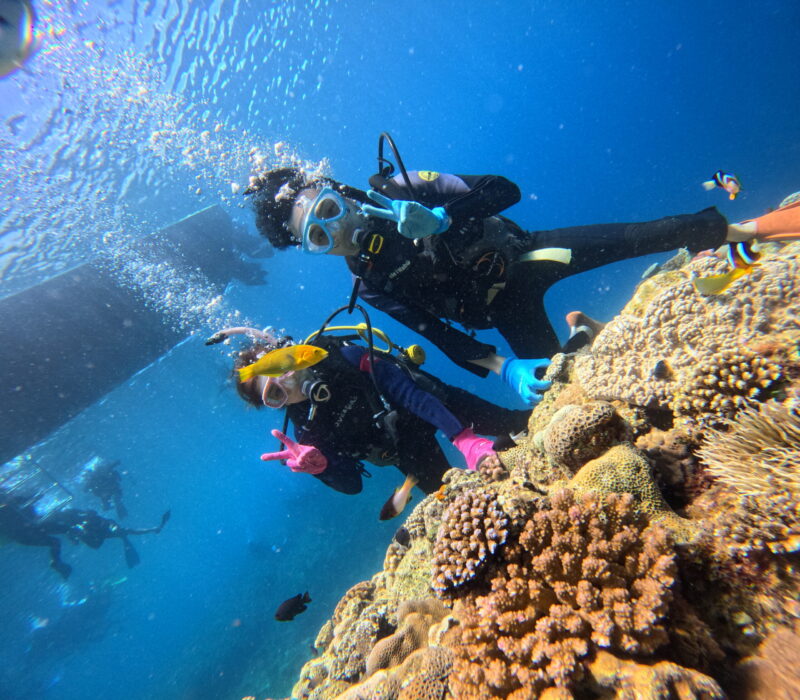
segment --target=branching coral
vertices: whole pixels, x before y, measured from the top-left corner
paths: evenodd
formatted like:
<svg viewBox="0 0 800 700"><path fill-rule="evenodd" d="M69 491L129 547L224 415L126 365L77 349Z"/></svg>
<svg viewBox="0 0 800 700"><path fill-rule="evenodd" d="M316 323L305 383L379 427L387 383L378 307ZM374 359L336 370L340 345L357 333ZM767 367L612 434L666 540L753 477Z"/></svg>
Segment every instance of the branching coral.
<svg viewBox="0 0 800 700"><path fill-rule="evenodd" d="M753 405L765 395L765 390L782 377L781 368L772 361L750 352L730 349L719 352L697 365L687 380L685 386L676 393L672 406L676 413L694 418L704 426L720 424L724 419L732 417L739 411Z"/></svg>
<svg viewBox="0 0 800 700"><path fill-rule="evenodd" d="M509 519L498 504L493 493L486 491L465 491L455 498L452 504L445 509L434 546L433 565L433 589L443 592L461 585L474 578L483 567L488 557L496 552L497 548L505 542L508 532Z"/></svg>
<svg viewBox="0 0 800 700"><path fill-rule="evenodd" d="M502 558L506 566L497 568L488 594L461 597L454 611L461 622L450 683L454 698L520 697L524 688L525 698L550 686L570 687L584 676L583 660L597 647L631 654L648 655L669 640L664 622L669 606L675 572L674 555L666 530L649 526L629 495L609 494L604 501L594 494L576 496L568 489L552 495L550 506L538 511L524 528L518 544L510 545Z"/></svg>
<svg viewBox="0 0 800 700"><path fill-rule="evenodd" d="M722 430L708 431L705 443L698 453L708 472L741 494L759 495L775 490L783 490L795 493L800 498L800 415L777 402L767 402L740 412L735 419L726 421Z"/></svg>

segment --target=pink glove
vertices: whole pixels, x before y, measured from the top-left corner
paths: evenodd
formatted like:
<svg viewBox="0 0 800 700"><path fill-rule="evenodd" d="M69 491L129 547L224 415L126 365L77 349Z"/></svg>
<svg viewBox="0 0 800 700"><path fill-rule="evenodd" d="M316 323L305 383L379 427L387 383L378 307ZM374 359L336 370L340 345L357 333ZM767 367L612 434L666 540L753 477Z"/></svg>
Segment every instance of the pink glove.
<svg viewBox="0 0 800 700"><path fill-rule="evenodd" d="M477 469L485 458L496 454L492 447L492 441L485 438L478 437L473 433L472 429L468 427L455 436L452 441L455 447L464 455L468 469L473 471Z"/></svg>
<svg viewBox="0 0 800 700"><path fill-rule="evenodd" d="M288 465L293 472L302 472L317 475L324 471L328 465L327 458L315 447L300 444L295 442L275 428L271 433L287 447L283 451L261 454L261 461L286 459Z"/></svg>

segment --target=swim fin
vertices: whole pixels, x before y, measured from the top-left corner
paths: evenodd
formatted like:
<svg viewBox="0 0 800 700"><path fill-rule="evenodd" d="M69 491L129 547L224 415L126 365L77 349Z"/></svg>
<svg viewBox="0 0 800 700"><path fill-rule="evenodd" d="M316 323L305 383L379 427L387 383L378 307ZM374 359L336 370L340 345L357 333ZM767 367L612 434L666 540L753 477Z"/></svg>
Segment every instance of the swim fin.
<svg viewBox="0 0 800 700"><path fill-rule="evenodd" d="M756 223L756 238L761 241L800 240L800 201L796 201L749 221Z"/></svg>
<svg viewBox="0 0 800 700"><path fill-rule="evenodd" d="M140 563L140 558L138 554L133 546L127 538L126 536L123 540L124 549L125 553L125 557L128 568L132 568Z"/></svg>

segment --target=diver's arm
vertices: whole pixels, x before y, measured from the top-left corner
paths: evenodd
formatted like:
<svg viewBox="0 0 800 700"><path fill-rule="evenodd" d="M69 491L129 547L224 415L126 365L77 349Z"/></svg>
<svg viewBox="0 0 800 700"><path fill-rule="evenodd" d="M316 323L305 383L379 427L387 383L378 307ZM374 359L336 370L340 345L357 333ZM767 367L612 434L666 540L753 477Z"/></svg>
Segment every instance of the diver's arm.
<svg viewBox="0 0 800 700"><path fill-rule="evenodd" d="M496 347L481 342L470 336L443 322L437 317L422 309L404 304L370 288L363 282L359 292L360 297L369 304L390 316L410 329L417 332L434 344L456 364L481 377L486 377L490 368L479 364L475 361L494 355Z"/></svg>
<svg viewBox="0 0 800 700"><path fill-rule="evenodd" d="M413 191L406 186L401 174L389 180L370 179L373 188L392 199L414 200L428 207L443 206L450 219L483 218L494 215L520 201L521 195L518 186L506 178L496 175L457 175L445 173L425 173L425 180L420 175L420 171L409 171L408 176L413 187Z"/></svg>
<svg viewBox="0 0 800 700"><path fill-rule="evenodd" d="M392 403L399 405L438 429L449 439L460 433L465 427L439 400L431 394L421 389L399 368L390 362L383 360L376 360L374 370L375 378L378 384L386 393Z"/></svg>

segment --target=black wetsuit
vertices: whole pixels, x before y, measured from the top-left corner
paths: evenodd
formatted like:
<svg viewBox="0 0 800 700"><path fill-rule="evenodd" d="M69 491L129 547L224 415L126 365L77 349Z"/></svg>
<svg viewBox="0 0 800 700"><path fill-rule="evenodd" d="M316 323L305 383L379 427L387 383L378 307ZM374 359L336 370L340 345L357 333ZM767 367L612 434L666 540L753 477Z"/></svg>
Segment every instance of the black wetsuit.
<svg viewBox="0 0 800 700"><path fill-rule="evenodd" d="M727 232L727 220L713 207L691 215L672 216L650 222L589 225L528 233L498 213L520 200L519 187L503 177L454 175L412 171L408 173L414 190L410 191L400 176L388 180L374 175L369 184L391 198L413 200L430 207L443 206L453 222L445 233L414 242L399 235L395 222L371 217L362 255L346 258L351 271L363 280L359 293L362 299L429 339L457 364L483 377L489 372L469 361L484 358L497 349L450 325L453 321L469 329L497 328L519 358L549 357L561 349L557 337L546 315L543 300L546 289L563 278L620 260L684 247L697 251L722 245ZM519 257L531 251L554 247L572 250L569 264L547 260L520 262Z"/></svg>
<svg viewBox="0 0 800 700"><path fill-rule="evenodd" d="M316 403L305 402L287 406L287 411L298 442L316 447L325 455L329 466L316 477L329 486L344 493L353 494L361 492L363 468L361 459L380 465L395 465L405 474L414 474L419 480L419 487L428 494L440 486L442 474L451 467L434 435L439 428L450 440L466 426L472 426L477 434L496 436L525 429L529 412L502 408L460 389L448 385L417 368L403 370L392 360L376 358L374 376L391 409L396 411L395 439L384 424L377 424L373 417L384 408L364 360L365 347L352 345L341 348L336 340L315 341L330 352L326 359L311 369L315 379L329 384L331 395L327 401Z"/></svg>

